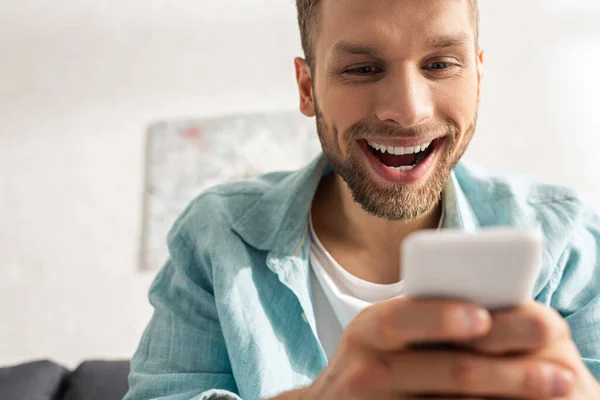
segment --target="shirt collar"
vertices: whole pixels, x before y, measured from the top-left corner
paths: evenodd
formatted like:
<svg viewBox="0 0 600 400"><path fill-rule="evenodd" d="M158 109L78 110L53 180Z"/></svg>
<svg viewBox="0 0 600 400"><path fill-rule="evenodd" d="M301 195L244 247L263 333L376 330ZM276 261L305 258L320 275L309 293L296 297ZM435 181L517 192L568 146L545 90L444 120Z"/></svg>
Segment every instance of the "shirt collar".
<svg viewBox="0 0 600 400"><path fill-rule="evenodd" d="M308 218L313 198L323 175L327 173L330 168L325 156L321 153L307 166L290 174L269 190L233 224L233 229L249 244L258 249L289 256L297 253L306 235Z"/></svg>
<svg viewBox="0 0 600 400"><path fill-rule="evenodd" d="M467 232L475 232L479 227L476 217L470 204L456 177L455 173L453 170L443 192L444 210L443 229L452 229Z"/></svg>

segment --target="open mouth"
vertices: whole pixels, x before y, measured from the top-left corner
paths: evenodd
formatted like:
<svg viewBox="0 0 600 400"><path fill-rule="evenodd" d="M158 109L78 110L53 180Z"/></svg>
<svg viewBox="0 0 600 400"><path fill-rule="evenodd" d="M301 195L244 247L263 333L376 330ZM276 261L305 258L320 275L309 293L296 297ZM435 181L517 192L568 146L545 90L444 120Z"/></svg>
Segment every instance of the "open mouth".
<svg viewBox="0 0 600 400"><path fill-rule="evenodd" d="M396 147L383 145L370 141L365 141L368 151L384 165L393 170L400 171L410 171L422 163L433 151L438 141L437 139L431 142L409 147Z"/></svg>

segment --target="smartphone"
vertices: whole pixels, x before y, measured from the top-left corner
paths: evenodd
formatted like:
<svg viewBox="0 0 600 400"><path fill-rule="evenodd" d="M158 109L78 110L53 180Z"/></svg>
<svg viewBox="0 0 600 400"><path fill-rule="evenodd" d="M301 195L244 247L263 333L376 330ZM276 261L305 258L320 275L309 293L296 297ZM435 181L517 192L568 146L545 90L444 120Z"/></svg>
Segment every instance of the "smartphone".
<svg viewBox="0 0 600 400"><path fill-rule="evenodd" d="M471 233L450 230L428 231L419 231L406 238L401 247L401 271L406 297L418 298L454 299L479 305L491 311L515 307L532 299L535 281L541 267L543 247L543 236L540 230L531 229L499 228L487 228Z"/></svg>

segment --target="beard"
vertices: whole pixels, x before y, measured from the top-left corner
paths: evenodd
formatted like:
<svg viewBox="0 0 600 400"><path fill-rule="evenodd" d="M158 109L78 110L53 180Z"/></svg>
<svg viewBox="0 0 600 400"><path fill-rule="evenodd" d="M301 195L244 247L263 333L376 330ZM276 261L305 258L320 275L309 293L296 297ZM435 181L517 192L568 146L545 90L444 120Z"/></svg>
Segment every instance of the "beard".
<svg viewBox="0 0 600 400"><path fill-rule="evenodd" d="M441 201L442 193L453 170L466 151L475 131L477 120L477 113L459 143L459 128L455 122L447 120L429 125L405 129L387 125L381 125L360 121L348 129L343 136L346 146L346 158L337 143L338 131L336 126L328 126L319 107L315 103L317 130L323 151L333 171L343 179L352 193L354 201L360 205L364 211L374 216L391 221L407 221L415 219L425 214ZM375 183L367 170L361 155L354 151L356 141L373 136L392 139L428 136L445 137L444 144L439 149L438 159L425 181L409 184L393 184L383 187Z"/></svg>

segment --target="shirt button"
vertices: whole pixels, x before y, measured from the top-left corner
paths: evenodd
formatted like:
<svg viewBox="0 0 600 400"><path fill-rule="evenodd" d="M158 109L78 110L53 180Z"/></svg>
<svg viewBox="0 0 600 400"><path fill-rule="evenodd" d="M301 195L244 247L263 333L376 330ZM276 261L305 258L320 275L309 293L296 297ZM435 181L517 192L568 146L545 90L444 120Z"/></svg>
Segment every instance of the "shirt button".
<svg viewBox="0 0 600 400"><path fill-rule="evenodd" d="M302 313L302 318L304 321L304 322L308 324L309 322L308 318L305 313Z"/></svg>

